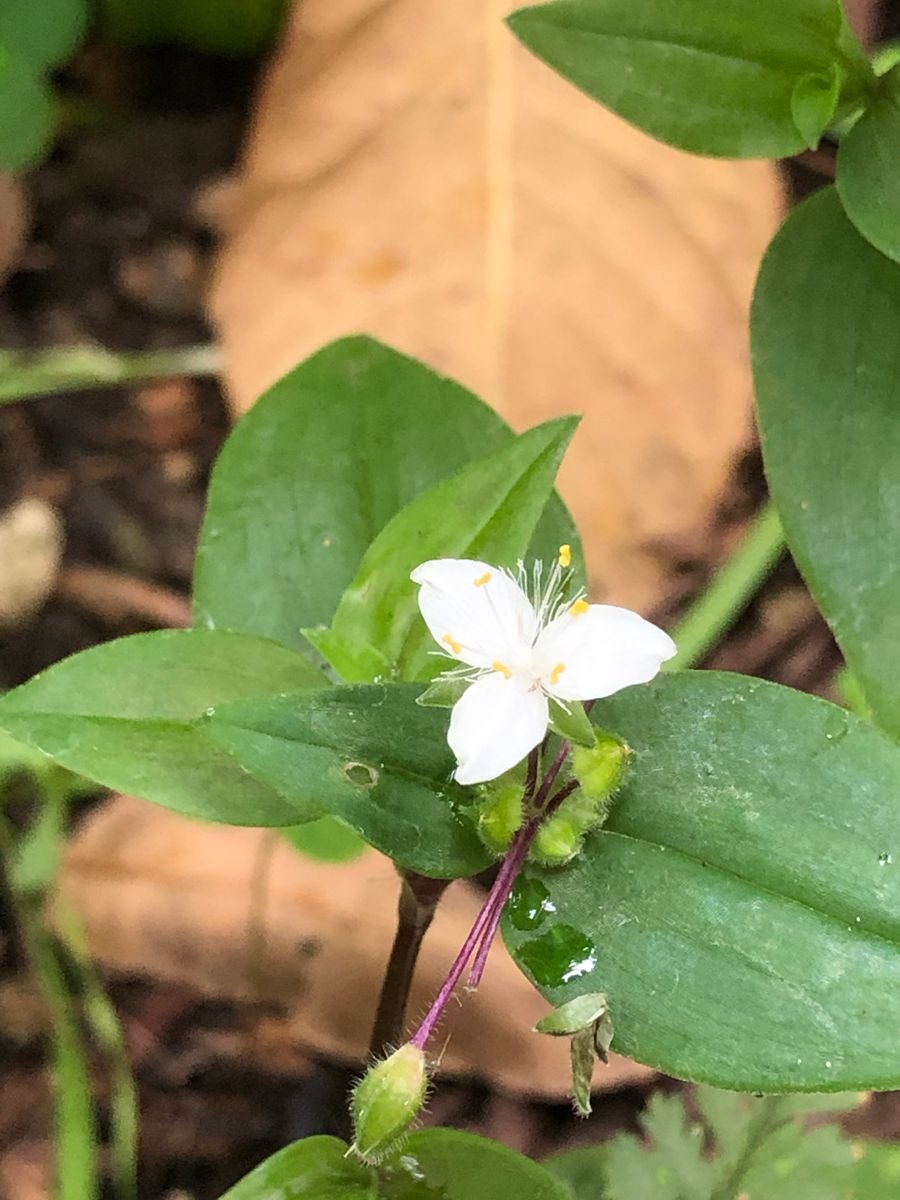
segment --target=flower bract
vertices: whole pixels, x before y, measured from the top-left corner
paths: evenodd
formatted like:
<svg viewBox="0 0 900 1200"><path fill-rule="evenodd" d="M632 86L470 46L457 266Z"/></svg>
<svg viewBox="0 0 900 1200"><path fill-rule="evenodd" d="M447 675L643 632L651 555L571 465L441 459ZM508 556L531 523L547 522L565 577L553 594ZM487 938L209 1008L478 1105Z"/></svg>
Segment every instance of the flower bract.
<svg viewBox="0 0 900 1200"><path fill-rule="evenodd" d="M630 609L590 603L581 595L568 593L570 551L565 545L545 580L541 563L535 564L530 579L522 565L516 574L475 559L434 559L419 565L410 576L419 587L419 608L442 653L463 665L449 673L470 682L453 710L447 739L458 761L455 777L463 785L493 780L523 759L546 735L550 718L549 699L569 704L606 697L624 688L651 680L676 650L671 637Z"/></svg>

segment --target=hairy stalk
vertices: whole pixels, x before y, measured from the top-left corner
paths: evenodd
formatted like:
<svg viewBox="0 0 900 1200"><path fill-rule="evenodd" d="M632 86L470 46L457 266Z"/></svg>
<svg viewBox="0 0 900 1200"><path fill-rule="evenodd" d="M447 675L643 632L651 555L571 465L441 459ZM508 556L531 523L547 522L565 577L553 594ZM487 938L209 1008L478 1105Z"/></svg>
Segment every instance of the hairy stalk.
<svg viewBox="0 0 900 1200"><path fill-rule="evenodd" d="M389 1048L395 1048L401 1044L410 990L416 964L423 939L432 921L439 901L450 881L430 879L412 872L405 872L402 877L401 888L398 904L398 923L383 983L370 1041L370 1051L373 1056L382 1055Z"/></svg>
<svg viewBox="0 0 900 1200"><path fill-rule="evenodd" d="M501 865L495 880L469 933L455 959L440 989L426 1015L410 1040L413 1045L423 1050L434 1030L450 997L462 976L469 961L485 933L498 918L508 897L514 881L525 859L541 819L535 816L518 831Z"/></svg>
<svg viewBox="0 0 900 1200"><path fill-rule="evenodd" d="M710 1200L737 1200L741 1194L741 1186L757 1152L763 1143L782 1121L782 1112L781 1097L776 1095L763 1098L760 1102L760 1106L749 1127L745 1141L737 1160L728 1175L715 1189Z"/></svg>

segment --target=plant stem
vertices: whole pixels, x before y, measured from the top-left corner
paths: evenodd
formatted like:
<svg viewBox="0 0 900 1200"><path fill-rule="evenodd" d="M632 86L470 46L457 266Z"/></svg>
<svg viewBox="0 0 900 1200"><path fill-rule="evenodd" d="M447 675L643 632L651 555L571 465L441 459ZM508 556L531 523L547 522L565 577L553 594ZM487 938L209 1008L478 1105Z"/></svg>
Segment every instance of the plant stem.
<svg viewBox="0 0 900 1200"><path fill-rule="evenodd" d="M216 374L220 367L220 353L214 345L196 345L178 348L132 352L118 352L90 347L53 348L39 351L0 351L0 404L25 399L37 395L61 393L101 386L107 386L177 375L203 376Z"/></svg>
<svg viewBox="0 0 900 1200"><path fill-rule="evenodd" d="M468 963L483 937L492 926L494 930L518 872L524 861L542 818L536 815L518 831L502 863L492 886L473 925L428 1012L410 1040L412 1045L424 1049Z"/></svg>
<svg viewBox="0 0 900 1200"><path fill-rule="evenodd" d="M381 1056L389 1047L396 1048L401 1043L410 989L416 964L423 939L432 921L439 901L450 881L430 879L412 872L404 872L398 904L398 924L383 983L370 1041L370 1051L373 1056Z"/></svg>
<svg viewBox="0 0 900 1200"><path fill-rule="evenodd" d="M715 1189L709 1200L737 1200L741 1186L759 1148L780 1123L782 1119L782 1097L776 1095L763 1098L760 1102L760 1106L750 1125L742 1148L737 1160L728 1175Z"/></svg>
<svg viewBox="0 0 900 1200"><path fill-rule="evenodd" d="M687 668L698 663L715 644L749 602L785 548L784 534L774 505L769 501L755 518L743 540L729 560L720 568L709 585L671 633L678 648L676 655L666 663L664 669L668 671Z"/></svg>

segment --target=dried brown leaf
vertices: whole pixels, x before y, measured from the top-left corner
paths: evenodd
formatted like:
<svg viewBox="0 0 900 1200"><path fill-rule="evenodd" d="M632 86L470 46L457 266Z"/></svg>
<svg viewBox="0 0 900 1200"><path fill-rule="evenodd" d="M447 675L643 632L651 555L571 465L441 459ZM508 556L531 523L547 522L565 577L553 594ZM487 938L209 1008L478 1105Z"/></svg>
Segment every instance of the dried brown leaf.
<svg viewBox="0 0 900 1200"><path fill-rule="evenodd" d="M666 551L701 538L737 453L751 437L746 314L753 276L781 206L771 165L694 159L649 140L583 96L524 51L501 22L509 0L303 0L261 94L239 202L231 201L231 229L212 299L235 406L243 411L269 383L321 344L344 333L369 332L467 383L520 429L565 411L587 413L562 473L562 488L584 535L597 596L651 610L666 598Z"/></svg>
<svg viewBox="0 0 900 1200"><path fill-rule="evenodd" d="M373 851L345 866L322 865L301 857L273 832L199 823L131 798L118 797L94 813L70 843L61 880L62 895L80 910L93 954L106 966L118 972L145 974L190 985L205 996L278 1005L288 1014L290 1034L300 1046L345 1060L363 1059L393 932L399 882L389 861ZM446 1029L452 1036L441 1065L449 1074L483 1076L501 1088L557 1098L566 1095L569 1082L566 1044L530 1032L547 1006L497 944L481 988L452 1010ZM410 1020L423 1011L439 986L478 909L479 894L461 882L448 889L425 941L410 1009ZM650 1077L647 1069L611 1054L609 1066L596 1074L598 1088L615 1088Z"/></svg>

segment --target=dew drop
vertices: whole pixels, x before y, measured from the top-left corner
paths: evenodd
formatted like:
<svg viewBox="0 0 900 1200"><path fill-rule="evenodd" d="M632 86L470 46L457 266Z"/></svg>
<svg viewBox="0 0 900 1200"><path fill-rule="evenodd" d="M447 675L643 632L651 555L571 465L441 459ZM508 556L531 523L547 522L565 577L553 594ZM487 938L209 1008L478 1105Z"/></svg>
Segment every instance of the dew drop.
<svg viewBox="0 0 900 1200"><path fill-rule="evenodd" d="M893 854L888 851L882 851L878 857L878 862L880 866L892 865L893 861Z"/></svg>
<svg viewBox="0 0 900 1200"><path fill-rule="evenodd" d="M536 929L545 921L548 915L556 912L556 907L551 900L547 887L540 880L522 876L517 880L508 902L507 911L514 927L523 931Z"/></svg>
<svg viewBox="0 0 900 1200"><path fill-rule="evenodd" d="M538 983L548 986L559 986L590 973L597 964L597 953L593 942L582 932L567 924L560 924L552 927L538 937L520 946L517 951L517 958Z"/></svg>
<svg viewBox="0 0 900 1200"><path fill-rule="evenodd" d="M205 715L208 717L213 717L216 711L215 707L210 707L205 710Z"/></svg>

